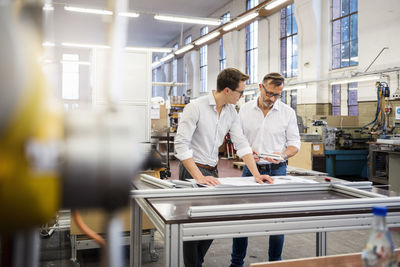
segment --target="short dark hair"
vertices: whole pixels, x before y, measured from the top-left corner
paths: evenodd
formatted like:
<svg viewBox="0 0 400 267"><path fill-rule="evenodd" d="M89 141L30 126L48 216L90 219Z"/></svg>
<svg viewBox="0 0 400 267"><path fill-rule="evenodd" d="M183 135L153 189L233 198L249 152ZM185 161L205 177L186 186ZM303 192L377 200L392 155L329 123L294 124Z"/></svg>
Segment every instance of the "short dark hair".
<svg viewBox="0 0 400 267"><path fill-rule="evenodd" d="M263 80L263 84L264 83L268 82L268 80L271 80L270 83L276 86L282 86L280 85L284 84L284 78L280 73L276 73L272 72L274 73L270 73L264 76Z"/></svg>
<svg viewBox="0 0 400 267"><path fill-rule="evenodd" d="M227 68L222 71L218 74L217 81L217 91L220 92L226 88L227 87L231 89L231 90L235 90L239 87L239 83L242 81L247 81L249 78L249 76L234 68Z"/></svg>

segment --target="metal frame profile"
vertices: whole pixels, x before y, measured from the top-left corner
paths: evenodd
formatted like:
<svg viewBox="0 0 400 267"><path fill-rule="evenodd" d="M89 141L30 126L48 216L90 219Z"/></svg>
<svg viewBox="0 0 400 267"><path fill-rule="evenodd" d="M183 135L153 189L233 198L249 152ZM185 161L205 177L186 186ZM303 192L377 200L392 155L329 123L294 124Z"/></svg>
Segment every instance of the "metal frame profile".
<svg viewBox="0 0 400 267"><path fill-rule="evenodd" d="M294 184L254 187L180 189L132 190L132 222L131 229L134 229L131 241L131 266L141 266L141 237L140 224L134 222L141 222L141 209L149 217L165 241L165 266L183 266L182 242L187 241L224 238L258 236L280 234L309 233L313 232L317 233L317 256L326 255L326 232L370 228L372 215L364 210L374 205L385 205L389 207L387 222L390 227L400 226L400 197L390 197L358 189L356 185L365 188L366 183L354 183L353 187L330 183L324 184ZM190 213L188 219L182 222L168 222L162 215L162 211L151 204L151 198L180 198L209 195L218 196L230 194L248 194L252 191L258 193L265 192L285 194L302 193L306 192L311 193L317 190L332 190L354 198L317 201L291 201L270 203L266 205L262 203L189 207ZM336 212L343 209L344 213L340 214ZM201 223L197 221L192 219L202 219ZM326 211L337 211L330 214ZM284 212L286 216L279 215ZM287 214L294 214L288 217ZM314 211L324 211L319 213ZM360 209L364 209L361 213Z"/></svg>

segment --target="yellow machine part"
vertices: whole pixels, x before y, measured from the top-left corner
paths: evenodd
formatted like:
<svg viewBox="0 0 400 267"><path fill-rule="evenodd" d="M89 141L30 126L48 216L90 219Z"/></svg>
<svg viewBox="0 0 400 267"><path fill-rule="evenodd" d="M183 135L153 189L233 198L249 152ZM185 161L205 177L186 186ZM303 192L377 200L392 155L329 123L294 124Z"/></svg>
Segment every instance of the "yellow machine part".
<svg viewBox="0 0 400 267"><path fill-rule="evenodd" d="M0 233L5 233L29 227L38 226L47 222L53 217L59 208L60 196L60 182L56 170L40 170L35 167L27 152L27 144L32 141L39 142L58 142L62 136L62 124L61 113L54 109L47 93L47 86L41 68L33 58L26 63L31 65L29 77L25 83L24 94L20 100L7 127L0 132Z"/></svg>

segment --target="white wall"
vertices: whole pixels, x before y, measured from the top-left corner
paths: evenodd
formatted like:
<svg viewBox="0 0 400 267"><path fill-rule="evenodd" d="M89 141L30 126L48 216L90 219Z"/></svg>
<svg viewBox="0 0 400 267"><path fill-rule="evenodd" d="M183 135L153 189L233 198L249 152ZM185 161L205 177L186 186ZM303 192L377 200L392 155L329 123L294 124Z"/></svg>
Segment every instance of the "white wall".
<svg viewBox="0 0 400 267"><path fill-rule="evenodd" d="M331 103L331 91L329 82L323 80L334 78L347 77L355 73L364 71L383 47L388 47L368 71L377 71L400 66L400 36L399 32L400 26L400 1L396 0L377 1L373 0L358 0L358 19L359 61L358 66L335 70L331 70L331 36L330 9L331 1L323 0L295 0L295 15L298 26L299 53L298 68L298 77L288 79L286 83L307 82L307 89L298 90L298 104L309 103ZM261 82L262 77L269 72L280 72L280 12L259 20L258 67L258 78ZM225 50L227 57L227 67L235 67L245 72L245 29L228 33L223 36ZM219 56L219 40L208 46L208 89L214 89L219 68L218 62ZM189 80L194 91L194 96L198 96L199 84L199 50L189 52L191 64L193 68ZM234 0L209 16L217 18L230 10L232 19L245 11L245 1ZM367 101L376 100L376 92L374 81L369 82L360 82L358 91L359 101ZM201 26L195 26L184 33L183 38L191 34L193 40L199 37ZM390 86L393 93L398 86L396 73L390 73ZM175 37L168 45L178 42L180 37ZM183 73L183 63L178 71Z"/></svg>

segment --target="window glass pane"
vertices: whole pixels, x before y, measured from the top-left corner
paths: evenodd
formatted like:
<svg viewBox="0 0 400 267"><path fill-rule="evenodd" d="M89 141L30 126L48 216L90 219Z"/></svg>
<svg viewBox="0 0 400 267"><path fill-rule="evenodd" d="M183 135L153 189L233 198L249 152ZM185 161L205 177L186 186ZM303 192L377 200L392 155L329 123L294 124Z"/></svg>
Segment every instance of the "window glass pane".
<svg viewBox="0 0 400 267"><path fill-rule="evenodd" d="M292 13L292 5L288 5L286 8L287 12L287 16L291 15Z"/></svg>
<svg viewBox="0 0 400 267"><path fill-rule="evenodd" d="M286 20L287 19L283 18L281 20L281 35L279 36L284 37L286 36Z"/></svg>
<svg viewBox="0 0 400 267"><path fill-rule="evenodd" d="M77 54L63 54L62 57L63 60L70 61L79 61L79 55Z"/></svg>
<svg viewBox="0 0 400 267"><path fill-rule="evenodd" d="M298 37L297 35L293 35L292 39L293 41L292 48L293 46L293 56L297 56L298 54Z"/></svg>
<svg viewBox="0 0 400 267"><path fill-rule="evenodd" d="M358 16L359 15L355 14L351 16L350 21L350 39L353 40L358 39Z"/></svg>
<svg viewBox="0 0 400 267"><path fill-rule="evenodd" d="M358 93L357 89L351 89L353 90L349 90L348 95L348 102L349 106L350 106L354 105L353 106L358 104Z"/></svg>
<svg viewBox="0 0 400 267"><path fill-rule="evenodd" d="M296 112L297 110L297 90L292 90L291 93L291 106Z"/></svg>
<svg viewBox="0 0 400 267"><path fill-rule="evenodd" d="M341 15L343 16L348 14L349 12L349 0L342 0L341 3L342 1L341 12L342 10Z"/></svg>
<svg viewBox="0 0 400 267"><path fill-rule="evenodd" d="M340 68L340 45L335 45L334 47L333 45L332 52L332 68L335 69Z"/></svg>
<svg viewBox="0 0 400 267"><path fill-rule="evenodd" d="M341 1L342 0L333 0L332 3L332 19L336 19L340 17L341 9L341 5L340 7Z"/></svg>
<svg viewBox="0 0 400 267"><path fill-rule="evenodd" d="M284 40L281 40L281 72L284 77L287 77L286 68L286 39L282 39Z"/></svg>
<svg viewBox="0 0 400 267"><path fill-rule="evenodd" d="M349 43L347 42L348 43L343 43L341 46L341 67L345 67L349 66Z"/></svg>
<svg viewBox="0 0 400 267"><path fill-rule="evenodd" d="M292 30L291 23L292 25L291 21L292 17L290 16L289 15L286 19L286 26L287 24L286 28L287 26L286 30L286 34L287 36L292 34Z"/></svg>
<svg viewBox="0 0 400 267"><path fill-rule="evenodd" d="M74 100L78 100L79 98L79 73L63 73L62 78L62 97L63 99Z"/></svg>
<svg viewBox="0 0 400 267"><path fill-rule="evenodd" d="M335 45L340 43L340 24L341 20L339 19L340 20L333 21L332 28L332 44Z"/></svg>
<svg viewBox="0 0 400 267"><path fill-rule="evenodd" d="M341 86L339 85L333 85L332 88L332 102L333 106L337 106L340 107L340 98L341 100L340 92Z"/></svg>
<svg viewBox="0 0 400 267"><path fill-rule="evenodd" d="M358 59L358 40L354 40L350 42L350 64L351 66L358 65L359 60Z"/></svg>
<svg viewBox="0 0 400 267"><path fill-rule="evenodd" d="M350 0L350 13L352 13L358 11L358 0Z"/></svg>
<svg viewBox="0 0 400 267"><path fill-rule="evenodd" d="M186 37L185 40L185 45L186 45L192 42L192 36L190 35Z"/></svg>
<svg viewBox="0 0 400 267"><path fill-rule="evenodd" d="M293 71L292 69L292 76L297 76L298 64L298 57L296 56L293 57L292 67Z"/></svg>
<svg viewBox="0 0 400 267"><path fill-rule="evenodd" d="M358 83L357 82L353 82L348 84L349 89L357 89L358 87Z"/></svg>
<svg viewBox="0 0 400 267"><path fill-rule="evenodd" d="M293 31L292 29L293 34L296 34L297 32L297 23L295 18L293 14L292 17L293 15L292 19L293 25Z"/></svg>
<svg viewBox="0 0 400 267"><path fill-rule="evenodd" d="M287 102L287 91L282 91L281 96L281 101L286 104Z"/></svg>
<svg viewBox="0 0 400 267"><path fill-rule="evenodd" d="M348 109L349 116L358 116L358 105L356 106L349 106Z"/></svg>
<svg viewBox="0 0 400 267"><path fill-rule="evenodd" d="M292 43L293 45L292 37L288 37L287 40L287 58L293 57L292 56Z"/></svg>
<svg viewBox="0 0 400 267"><path fill-rule="evenodd" d="M332 115L336 116L340 116L341 115L340 111L340 107L333 107L332 110Z"/></svg>
<svg viewBox="0 0 400 267"><path fill-rule="evenodd" d="M349 17L346 17L341 20L341 32L342 30L341 37L341 42L348 42L349 40Z"/></svg>
<svg viewBox="0 0 400 267"><path fill-rule="evenodd" d="M286 8L282 8L281 11L281 19L284 19L286 16Z"/></svg>

